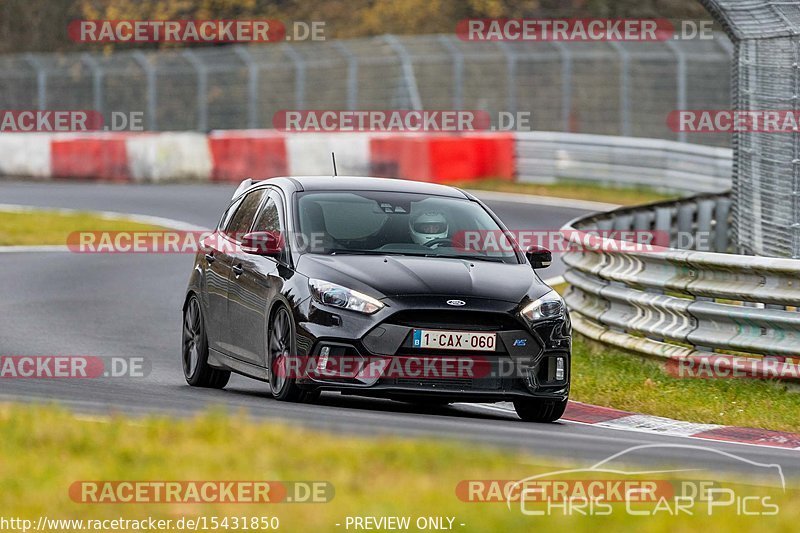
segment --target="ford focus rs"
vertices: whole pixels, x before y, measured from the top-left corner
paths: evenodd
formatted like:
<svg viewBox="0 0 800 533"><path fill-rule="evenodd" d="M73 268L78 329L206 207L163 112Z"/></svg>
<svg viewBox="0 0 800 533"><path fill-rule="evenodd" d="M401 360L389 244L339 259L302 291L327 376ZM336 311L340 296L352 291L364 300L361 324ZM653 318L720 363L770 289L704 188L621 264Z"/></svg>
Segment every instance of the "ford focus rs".
<svg viewBox="0 0 800 533"><path fill-rule="evenodd" d="M192 386L224 388L232 371L268 382L274 398L286 401L313 401L324 390L432 404L512 401L519 416L526 421L552 421L560 418L566 408L570 382L571 324L563 301L534 271L550 265L550 252L540 247L521 251L504 225L483 203L465 191L441 185L376 178L304 177L242 182L213 233L195 259L183 307L182 361L185 378ZM512 246L487 246L500 240Z"/></svg>

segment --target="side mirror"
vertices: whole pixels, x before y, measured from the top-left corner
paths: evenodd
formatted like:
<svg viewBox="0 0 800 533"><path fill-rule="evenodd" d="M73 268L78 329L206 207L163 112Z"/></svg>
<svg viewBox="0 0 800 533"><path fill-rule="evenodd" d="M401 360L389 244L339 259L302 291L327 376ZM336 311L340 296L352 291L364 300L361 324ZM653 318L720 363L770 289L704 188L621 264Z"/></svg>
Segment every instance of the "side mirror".
<svg viewBox="0 0 800 533"><path fill-rule="evenodd" d="M284 250L284 242L283 237L280 232L270 231L260 231L258 232L252 232L247 234L242 237L241 245L244 252L249 254L265 256L276 258L282 254Z"/></svg>
<svg viewBox="0 0 800 533"><path fill-rule="evenodd" d="M533 269L542 269L551 266L552 260L552 252L546 248L537 246L531 246L526 252L526 256Z"/></svg>

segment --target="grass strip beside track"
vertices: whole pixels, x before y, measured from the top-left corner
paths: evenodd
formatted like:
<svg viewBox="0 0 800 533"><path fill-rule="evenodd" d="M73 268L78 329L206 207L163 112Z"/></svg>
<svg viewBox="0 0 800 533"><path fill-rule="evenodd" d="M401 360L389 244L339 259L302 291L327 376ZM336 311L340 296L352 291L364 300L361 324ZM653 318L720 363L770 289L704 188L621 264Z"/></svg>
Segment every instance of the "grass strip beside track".
<svg viewBox="0 0 800 533"><path fill-rule="evenodd" d="M768 429L800 433L800 395L794 386L776 381L748 379L701 379L679 378L668 375L661 362L601 347L576 337L573 347L573 373L571 399L597 405L686 421Z"/></svg>
<svg viewBox="0 0 800 533"><path fill-rule="evenodd" d="M155 231L163 229L157 226L139 223L123 219L116 219L83 212L69 213L56 212L44 210L12 212L0 212L0 246L37 245L67 245L67 235L73 232L82 231Z"/></svg>
<svg viewBox="0 0 800 533"><path fill-rule="evenodd" d="M36 523L37 517L99 519L179 518L183 516L278 516L284 531L344 531L346 516L452 516L455 531L517 531L538 529L594 532L606 528L610 531L791 530L800 519L800 511L792 493L757 487L757 494L774 494L781 511L776 517L738 516L731 510L708 516L700 512L675 517L664 511L653 517L629 516L623 504L616 504L611 516L564 516L562 511L551 511L551 516L525 516L517 504L509 510L504 503L463 502L456 495L455 488L461 480L515 480L564 468L525 454L467 444L418 439L349 437L296 428L276 423L256 423L244 417L212 412L190 419L149 418L132 420L118 415L107 421L84 420L56 407L0 405L0 508ZM227 480L250 481L328 481L335 487L335 498L329 503L219 504L175 503L119 504L75 503L68 494L74 481L184 481ZM594 479L609 479L609 474L594 474ZM661 474L657 479L673 479Z"/></svg>

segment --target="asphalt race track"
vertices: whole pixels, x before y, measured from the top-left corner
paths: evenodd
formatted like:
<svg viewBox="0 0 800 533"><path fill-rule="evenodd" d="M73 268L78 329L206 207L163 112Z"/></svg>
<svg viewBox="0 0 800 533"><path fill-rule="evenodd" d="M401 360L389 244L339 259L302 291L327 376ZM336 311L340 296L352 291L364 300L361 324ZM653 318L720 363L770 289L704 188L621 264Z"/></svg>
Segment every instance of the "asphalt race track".
<svg viewBox="0 0 800 533"><path fill-rule="evenodd" d="M751 461L781 465L786 476L794 478L800 470L800 455L796 451L732 444L717 444L655 434L609 429L568 422L549 424L524 424L512 413L493 407L460 404L452 407L424 409L397 402L324 394L316 405L292 404L273 401L265 384L234 375L225 391L192 389L184 383L179 360L182 297L192 260L190 255L99 255L37 252L33 253L0 253L0 355L82 355L144 357L150 362L151 373L143 379L38 380L8 379L0 381L0 401L55 402L85 413L127 412L132 414L165 413L184 416L217 404L234 411L244 407L253 417L273 418L338 432L442 437L523 449L539 454L571 460L584 467L633 446L644 444L686 444L726 451ZM65 184L0 181L0 203L113 211L162 216L212 228L229 199L234 186ZM511 229L556 229L585 210L502 201L486 201ZM636 454L636 463L684 465L693 461L725 471L743 471L742 463L689 448L657 448ZM543 277L560 275L562 267L557 263Z"/></svg>

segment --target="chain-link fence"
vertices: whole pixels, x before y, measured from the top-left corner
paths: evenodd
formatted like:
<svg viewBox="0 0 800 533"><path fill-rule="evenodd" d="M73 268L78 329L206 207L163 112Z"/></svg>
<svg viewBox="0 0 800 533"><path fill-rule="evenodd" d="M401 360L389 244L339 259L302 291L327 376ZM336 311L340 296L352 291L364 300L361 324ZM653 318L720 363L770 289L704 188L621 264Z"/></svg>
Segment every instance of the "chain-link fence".
<svg viewBox="0 0 800 533"><path fill-rule="evenodd" d="M743 131L734 133L733 218L734 238L738 251L749 254L800 258L800 133L765 133ZM800 3L762 0L702 0L709 11L721 22L735 43L733 98L735 109L750 111L789 111L797 115L800 109Z"/></svg>
<svg viewBox="0 0 800 533"><path fill-rule="evenodd" d="M305 43L225 46L152 52L124 51L111 54L32 55L0 57L0 105L7 109L95 109L107 116L111 112L144 112L144 128L150 130L198 130L271 127L273 114L284 109L465 109L488 111L497 125L499 113L529 112L530 129L641 136L727 146L727 135L675 133L666 126L666 114L673 109L725 108L729 106L731 43L724 34L718 34L709 40L650 42L563 43L559 42L465 42L452 35L393 36Z"/></svg>

